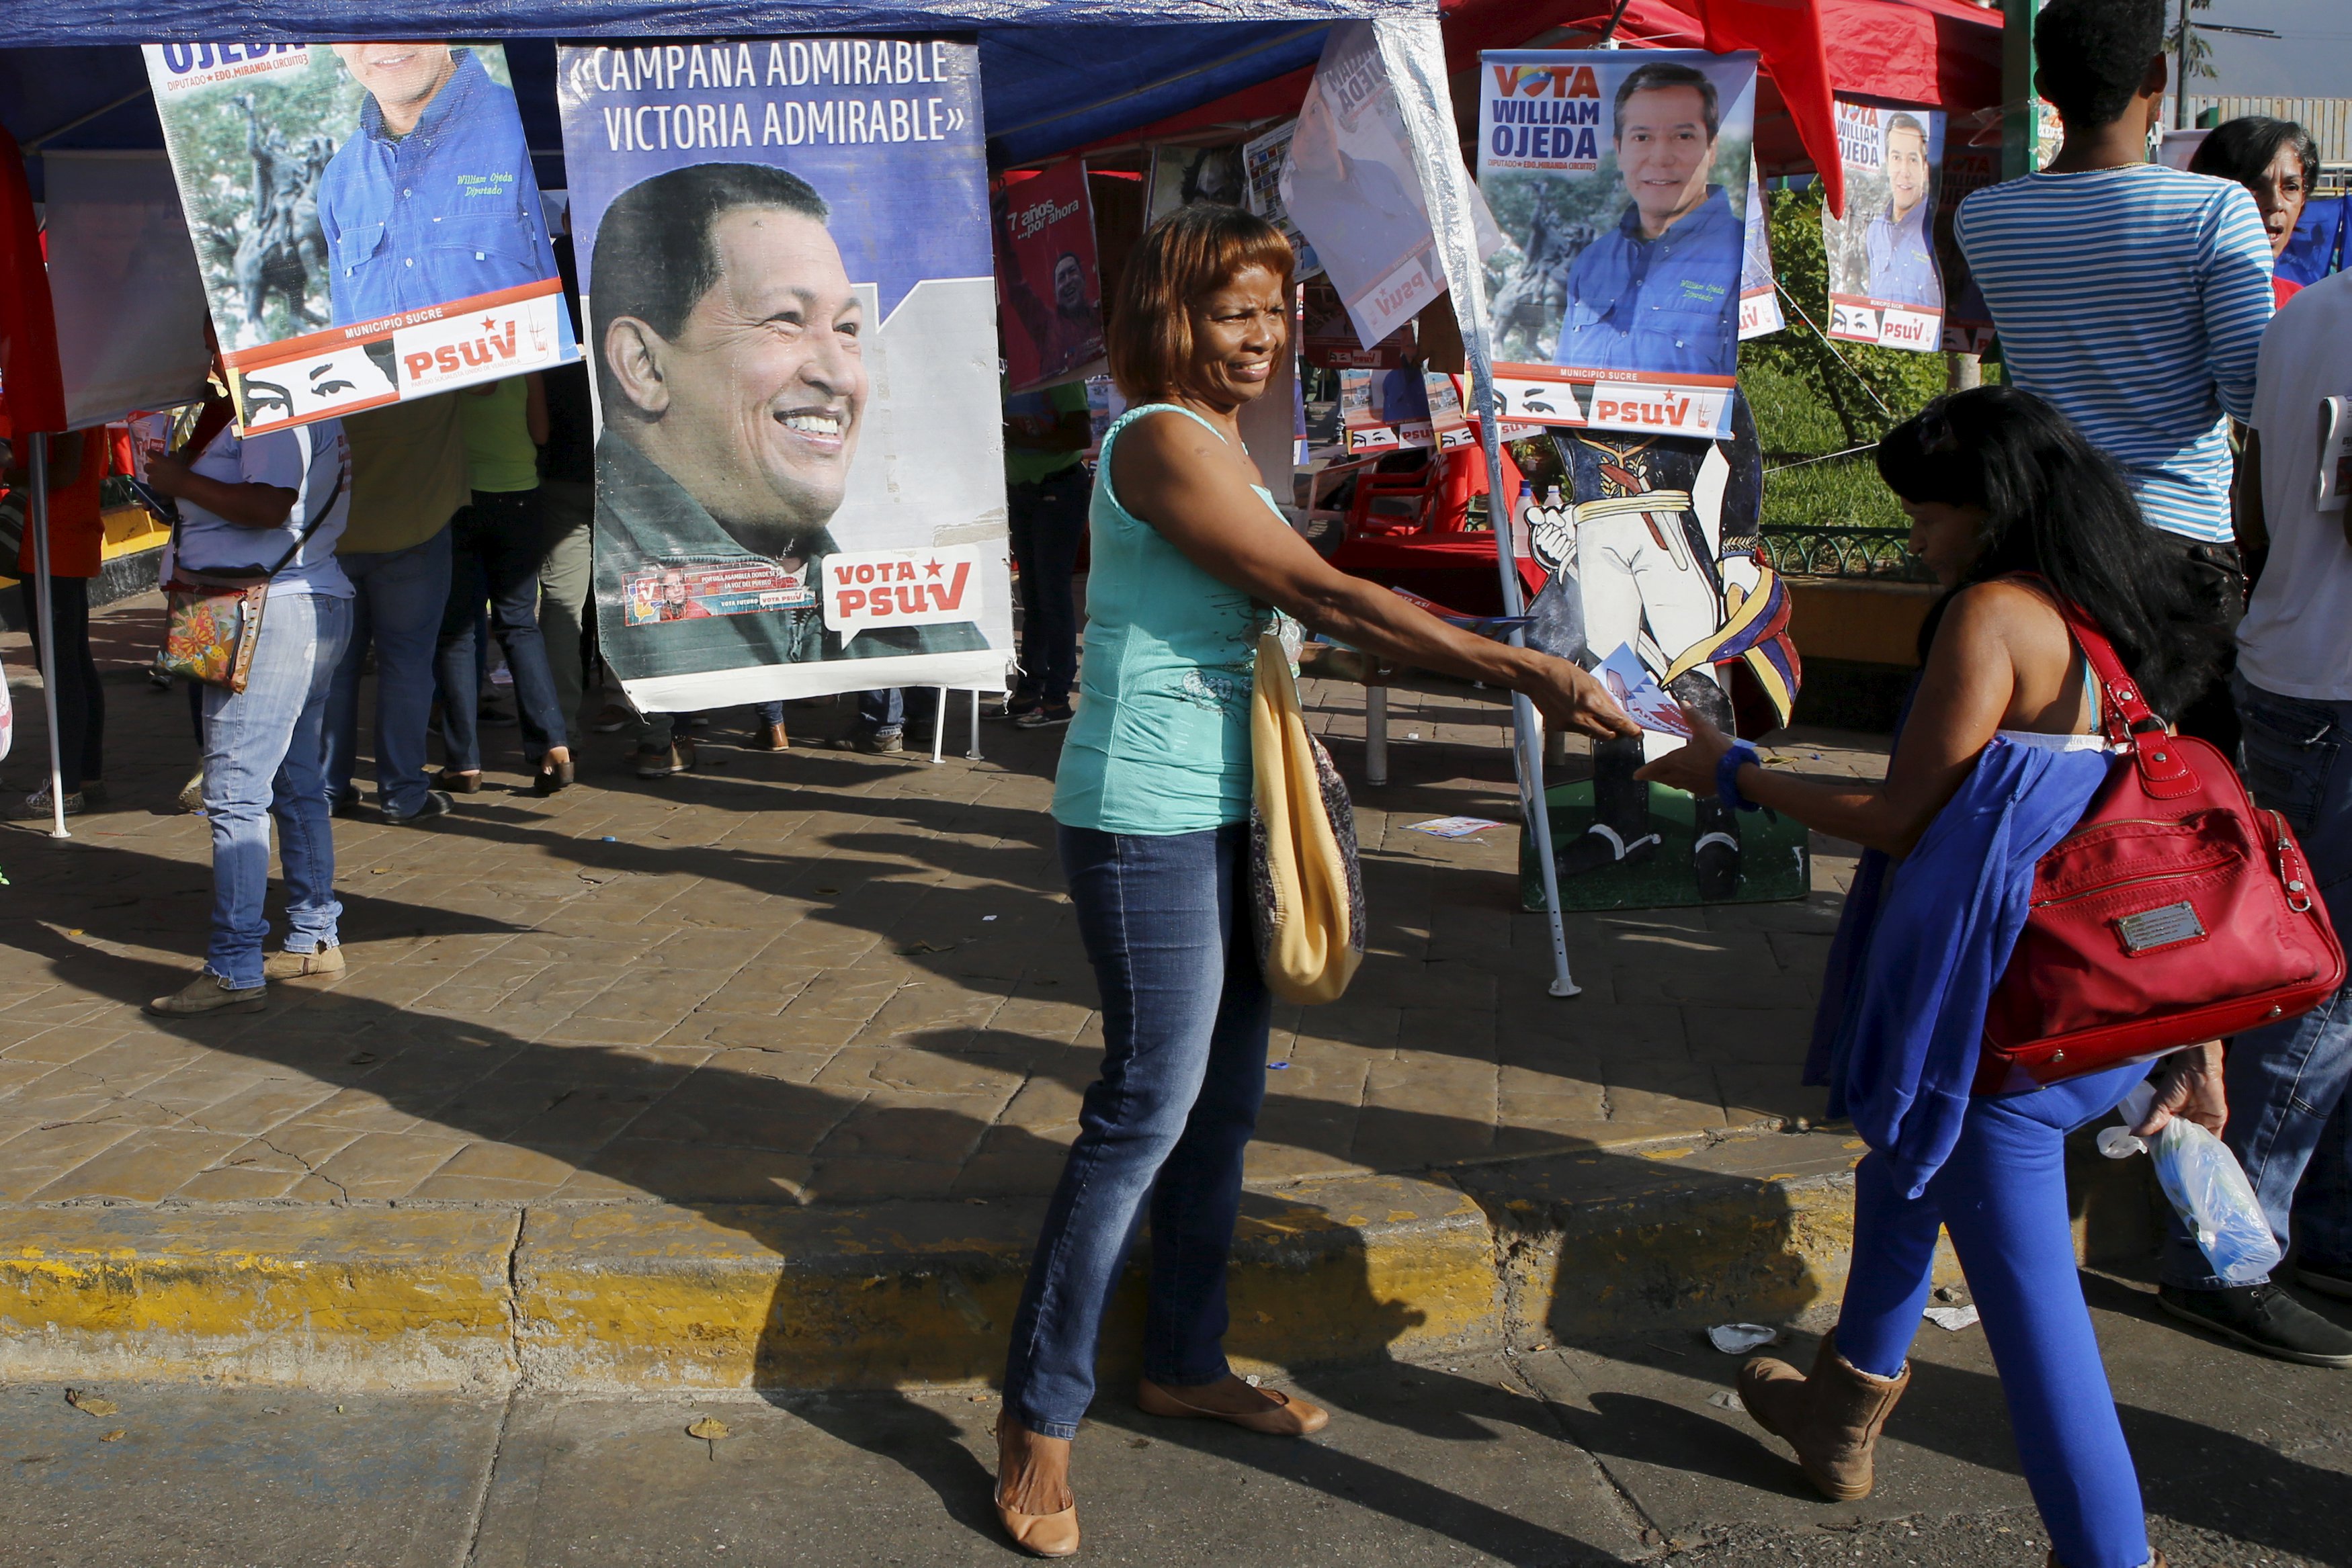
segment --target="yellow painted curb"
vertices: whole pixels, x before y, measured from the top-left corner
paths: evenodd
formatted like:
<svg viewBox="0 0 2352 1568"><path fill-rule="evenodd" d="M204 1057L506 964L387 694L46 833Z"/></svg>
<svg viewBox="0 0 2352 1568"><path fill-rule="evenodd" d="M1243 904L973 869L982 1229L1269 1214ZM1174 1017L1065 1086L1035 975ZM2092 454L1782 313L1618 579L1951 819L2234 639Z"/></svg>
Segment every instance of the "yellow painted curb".
<svg viewBox="0 0 2352 1568"><path fill-rule="evenodd" d="M1001 1370L1037 1223L1033 1206L906 1203L857 1211L750 1207L697 1210L636 1206L530 1213L515 1269L521 1369L533 1386L566 1389L894 1386L992 1380ZM1237 1363L1267 1367L1494 1343L1500 1331L1500 1306L1487 1228L1478 1207L1451 1186L1399 1177L1319 1183L1279 1197L1249 1194L1230 1270L1231 1349ZM1144 1280L1133 1269L1106 1325L1106 1376L1127 1375L1139 1337Z"/></svg>
<svg viewBox="0 0 2352 1568"><path fill-rule="evenodd" d="M68 1376L230 1377L332 1386L470 1390L507 1386L514 1378L508 1263L520 1217L512 1211L313 1208L232 1209L66 1207L0 1209L0 1378Z"/></svg>

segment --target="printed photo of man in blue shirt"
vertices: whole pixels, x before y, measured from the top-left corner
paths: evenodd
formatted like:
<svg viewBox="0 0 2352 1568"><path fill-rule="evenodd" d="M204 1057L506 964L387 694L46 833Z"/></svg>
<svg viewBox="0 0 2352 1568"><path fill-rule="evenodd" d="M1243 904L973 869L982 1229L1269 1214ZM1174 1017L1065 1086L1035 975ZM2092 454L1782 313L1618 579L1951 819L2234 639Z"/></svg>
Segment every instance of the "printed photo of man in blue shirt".
<svg viewBox="0 0 2352 1568"><path fill-rule="evenodd" d="M1566 275L1566 315L1554 363L1565 368L1728 376L1736 371L1738 288L1745 226L1722 186L1709 183L1720 125L1717 89L1698 68L1669 60L1642 66L1626 75L1614 96L1613 135L1618 166L1631 201L1621 222L1579 254Z"/></svg>
<svg viewBox="0 0 2352 1568"><path fill-rule="evenodd" d="M1933 212L1927 130L1916 116L1897 111L1888 119L1884 134L1885 164L1889 188L1889 207L1870 221L1864 234L1867 297L1874 300L1941 309L1944 301L1940 277L1929 241L1928 223Z"/></svg>
<svg viewBox="0 0 2352 1568"><path fill-rule="evenodd" d="M364 322L551 278L556 275L514 92L493 79L472 51L441 42L363 42L331 46L352 77L366 91L357 129L338 149L320 179L317 206L330 259L332 321L336 326Z"/></svg>

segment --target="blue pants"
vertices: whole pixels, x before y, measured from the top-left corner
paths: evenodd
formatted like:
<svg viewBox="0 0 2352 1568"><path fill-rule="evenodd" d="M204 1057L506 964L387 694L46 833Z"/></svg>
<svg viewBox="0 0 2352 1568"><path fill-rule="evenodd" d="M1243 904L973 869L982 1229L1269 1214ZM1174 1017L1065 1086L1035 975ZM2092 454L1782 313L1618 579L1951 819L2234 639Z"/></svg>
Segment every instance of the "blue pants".
<svg viewBox="0 0 2352 1568"><path fill-rule="evenodd" d="M1879 1377L1899 1375L1921 1322L1938 1228L1950 1233L1998 1369L2025 1475L2062 1568L2142 1568L2150 1559L2140 1490L2118 1419L2077 1273L2064 1182L2063 1141L2068 1133L2106 1114L2147 1071L2134 1065L2017 1095L1973 1101L1952 1154L1918 1199L1906 1199L1878 1154L1867 1155L1856 1169L1856 1218L1852 1265L1836 1333L1837 1349L1858 1369Z"/></svg>
<svg viewBox="0 0 2352 1568"><path fill-rule="evenodd" d="M459 772L475 772L482 767L477 723L483 653L477 631L485 600L489 605L490 626L507 656L525 747L534 755L568 744L567 727L538 620L539 569L542 548L537 491L474 492L472 504L459 511L451 526L453 566L435 660L442 696L445 767Z"/></svg>
<svg viewBox="0 0 2352 1568"><path fill-rule="evenodd" d="M337 945L341 905L333 895L334 857L329 801L322 773L324 725L331 684L350 634L352 600L289 591L268 595L245 692L205 686L205 758L203 797L212 839L215 895L207 968L237 989L262 985L271 817L276 818L287 897L288 952L309 953Z"/></svg>
<svg viewBox="0 0 2352 1568"><path fill-rule="evenodd" d="M335 673L326 727L324 786L331 801L351 790L356 758L358 701L367 650L373 642L376 653L374 752L378 805L394 816L411 816L422 807L426 790L426 735L434 687L433 662L436 637L449 594L452 536L446 526L425 541L396 551L341 553L338 558L355 590L351 636Z"/></svg>
<svg viewBox="0 0 2352 1568"><path fill-rule="evenodd" d="M2223 1139L2245 1171L2282 1249L2299 1228L2299 1262L2333 1276L2352 1270L2352 983L2308 1014L2235 1036L2228 1047L2224 1078L2230 1113ZM2341 755L2352 729L2352 703L2296 700L2263 691L2240 676L2231 681L2244 747L2244 778L2258 805L2282 813L2294 829L2339 936L2352 938L2352 766ZM2159 1278L2167 1284L2197 1291L2226 1288L2176 1217L2165 1243Z"/></svg>
<svg viewBox="0 0 2352 1568"><path fill-rule="evenodd" d="M1171 836L1118 835L1062 826L1058 843L1082 941L1098 978L1106 1043L1102 1074L1085 1092L1077 1136L1047 1212L1013 1329L1004 1379L1004 1406L1034 1434L1071 1439L1093 1396L1098 1330L1149 1199L1152 1239L1143 1374L1163 1385L1199 1386L1225 1377L1226 1265L1239 1208L1244 1155L1264 1093L1271 1003L1257 965L1248 908L1246 824Z"/></svg>

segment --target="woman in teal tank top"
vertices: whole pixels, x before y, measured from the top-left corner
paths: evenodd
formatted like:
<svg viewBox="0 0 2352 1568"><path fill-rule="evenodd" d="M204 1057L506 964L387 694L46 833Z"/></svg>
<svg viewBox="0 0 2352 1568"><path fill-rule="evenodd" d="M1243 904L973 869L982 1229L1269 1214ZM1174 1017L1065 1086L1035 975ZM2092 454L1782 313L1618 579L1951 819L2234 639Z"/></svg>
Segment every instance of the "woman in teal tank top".
<svg viewBox="0 0 2352 1568"><path fill-rule="evenodd" d="M1236 416L1268 386L1290 322L1292 249L1275 228L1236 208L1202 204L1154 224L1128 260L1108 327L1110 370L1135 407L1106 434L1090 511L1091 557L1078 708L1063 750L1053 810L1076 921L1100 989L1106 1054L1035 1250L1007 1357L996 1506L1009 1535L1034 1555L1068 1556L1079 1540L1069 1479L1070 1443L1091 1400L1100 1319L1146 1203L1150 1204L1150 1278L1139 1406L1158 1416L1223 1419L1265 1433L1304 1436L1326 1423L1322 1410L1234 1376L1222 1351L1226 1261L1239 1207L1243 1155L1264 1093L1270 1007L1248 925L1247 831L1252 779L1248 714L1258 630L1277 609L1352 646L1398 662L1527 693L1551 725L1601 737L1638 732L1591 676L1572 664L1453 629L1382 588L1335 571L1286 524L1244 450Z"/></svg>

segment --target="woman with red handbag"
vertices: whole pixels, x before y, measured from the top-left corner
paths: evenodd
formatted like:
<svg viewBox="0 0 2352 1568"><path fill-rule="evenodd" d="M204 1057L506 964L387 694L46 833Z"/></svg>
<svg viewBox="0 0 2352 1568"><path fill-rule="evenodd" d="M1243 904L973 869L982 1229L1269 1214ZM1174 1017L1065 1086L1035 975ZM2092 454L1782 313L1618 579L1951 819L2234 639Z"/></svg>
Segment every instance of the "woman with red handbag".
<svg viewBox="0 0 2352 1568"><path fill-rule="evenodd" d="M1738 1392L1758 1423L1791 1444L1809 1479L1833 1500L1868 1493L1874 1438L1905 1388L1939 1228L1949 1230L1999 1367L2025 1474L2063 1568L2140 1568L2151 1561L2139 1493L2077 1277L2063 1172L2065 1134L2108 1113L2148 1070L2143 1061L2000 1095L1973 1095L1987 1009L2026 919L2037 862L2081 820L2116 760L2101 721L2109 696L2055 603L2074 605L2102 631L2158 713L2202 688L2219 653L2119 476L2051 405L2005 386L1942 398L1884 438L1876 462L1913 523L1910 546L1948 590L1921 631L1924 670L1903 720L1885 784L1810 781L1763 769L1753 751L1693 715L1694 741L1642 770L1644 779L1721 797L1736 809L1769 808L1867 848L1831 957L1808 1082L1830 1083L1832 1114L1850 1114L1870 1150L1856 1168L1856 1236L1838 1327L1822 1340L1811 1376L1769 1358L1743 1368ZM2219 1126L2218 1045L2172 1057L2147 1131L2179 1113Z"/></svg>

